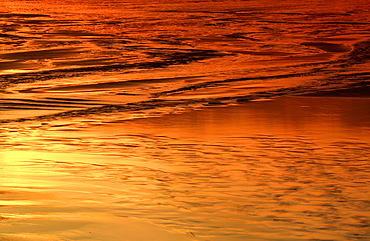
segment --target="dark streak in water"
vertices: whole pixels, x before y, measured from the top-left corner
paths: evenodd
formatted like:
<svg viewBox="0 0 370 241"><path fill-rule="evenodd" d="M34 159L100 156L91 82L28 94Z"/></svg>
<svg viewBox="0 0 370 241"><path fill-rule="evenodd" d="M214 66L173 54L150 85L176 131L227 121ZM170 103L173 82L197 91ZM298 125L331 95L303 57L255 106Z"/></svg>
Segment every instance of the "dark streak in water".
<svg viewBox="0 0 370 241"><path fill-rule="evenodd" d="M85 51L79 48L65 48L63 49L52 49L48 50L30 51L15 52L11 53L0 54L0 58L2 59L6 59L27 60L40 59L49 58L47 59L55 58L66 57L73 54L79 54Z"/></svg>
<svg viewBox="0 0 370 241"><path fill-rule="evenodd" d="M197 61L224 56L225 54L216 51L210 50L186 50L188 51L174 52L169 54L165 56L163 60L149 62L128 64L116 64L100 66L88 67L84 67L52 70L42 71L34 73L21 73L8 75L4 75L0 76L0 92L7 87L15 84L24 83L31 83L39 81L43 81L60 78L67 77L78 76L82 76L91 74L95 72L108 71L120 71L130 69L141 69L162 68L174 65L188 64L192 62ZM34 56L29 58L35 58Z"/></svg>
<svg viewBox="0 0 370 241"><path fill-rule="evenodd" d="M302 94L305 96L313 96L342 97L370 97L370 83L369 81L365 81L363 82L362 82L351 84L340 89L336 88L331 90L319 91L312 93ZM369 72L366 78L366 79L370 79L370 74Z"/></svg>
<svg viewBox="0 0 370 241"><path fill-rule="evenodd" d="M340 68L345 68L350 66L367 62L370 58L370 40L368 40L355 44L354 49L348 54L337 60L325 63L319 63L325 66L315 69L313 69L307 72L280 75L255 77L232 79L199 83L200 84L191 85L172 90L167 91L159 93L153 94L153 97L158 97L164 95L181 92L194 90L204 88L218 86L221 84L225 84L233 82L245 81L260 80L264 80L279 79L296 77L309 76L314 76L319 74L332 73L331 67L333 66L339 65ZM357 76L361 77L363 76L367 77L369 73L351 73L349 74L329 76L328 75L327 80L334 79L338 80L340 76L341 77L352 77L352 78ZM324 49L330 48L330 52L331 51L336 51L342 50L342 47L338 47L335 44L335 49L331 50L333 48L332 44L309 43L313 46L318 46ZM329 81L326 85L333 84Z"/></svg>
<svg viewBox="0 0 370 241"><path fill-rule="evenodd" d="M0 13L0 18L28 18L45 17L50 17L50 15L40 14L29 14L13 13Z"/></svg>
<svg viewBox="0 0 370 241"><path fill-rule="evenodd" d="M339 63L339 67L344 68L357 64L362 64L370 61L370 40L366 40L355 44L352 51L342 59L338 60L337 62Z"/></svg>
<svg viewBox="0 0 370 241"><path fill-rule="evenodd" d="M301 45L310 46L321 49L327 52L329 52L340 53L349 51L349 48L346 47L341 44L337 44L321 42L303 42L305 43L301 43Z"/></svg>
<svg viewBox="0 0 370 241"><path fill-rule="evenodd" d="M78 105L81 103L69 101L66 100L72 100L70 99L57 99L53 98L56 100L59 100L57 101L37 100L29 99L0 99L0 105L6 103L8 103L12 101L18 101L19 103L24 102L38 103L55 104L74 104ZM96 105L98 104L90 103L82 103L85 105ZM82 101L92 101L90 100L78 100L79 102Z"/></svg>

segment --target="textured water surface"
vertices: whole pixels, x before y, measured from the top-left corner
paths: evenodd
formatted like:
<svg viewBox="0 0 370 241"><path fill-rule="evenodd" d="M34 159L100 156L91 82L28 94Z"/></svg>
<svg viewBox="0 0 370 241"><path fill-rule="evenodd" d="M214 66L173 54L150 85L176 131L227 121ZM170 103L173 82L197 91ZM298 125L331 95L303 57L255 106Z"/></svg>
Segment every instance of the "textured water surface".
<svg viewBox="0 0 370 241"><path fill-rule="evenodd" d="M369 177L370 123L369 74L370 38L369 1L339 1L334 4L324 1L131 1L75 1L37 0L33 1L0 1L0 240L269 240L370 240L370 181Z"/></svg>

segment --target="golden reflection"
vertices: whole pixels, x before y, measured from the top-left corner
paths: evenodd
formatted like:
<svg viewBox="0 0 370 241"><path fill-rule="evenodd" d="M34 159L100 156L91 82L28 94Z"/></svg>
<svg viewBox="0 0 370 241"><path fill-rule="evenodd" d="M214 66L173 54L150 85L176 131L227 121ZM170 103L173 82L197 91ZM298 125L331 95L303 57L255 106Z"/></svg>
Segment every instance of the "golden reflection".
<svg viewBox="0 0 370 241"><path fill-rule="evenodd" d="M370 148L369 47L369 1L356 0L336 3L310 0L262 1L161 0L154 3L143 0L127 2L112 0L101 1L13 0L0 2L0 98L0 240L97 240L164 241L199 240L224 241L257 240L370 240L369 165Z"/></svg>
<svg viewBox="0 0 370 241"><path fill-rule="evenodd" d="M333 238L336 233L326 221L337 222L337 227L356 225L355 232L362 232L361 222L367 218L360 210L366 207L366 187L370 182L366 175L366 158L369 154L369 129L370 117L365 107L370 101L366 99L322 98L301 97L297 98L283 98L272 101L254 102L238 106L209 108L202 110L115 123L85 126L77 132L73 130L57 131L51 127L56 124L51 122L42 129L36 128L24 134L33 136L35 142L26 144L36 149L31 151L2 151L1 188L2 205L0 230L3 235L38 235L45 230L45 238L63 239L68 238L96 240L103 238L113 240L122 235L128 240L144 240L152 235L138 231L145 227L159 235L157 240L192 240L221 237L221 239L242 240L251 236L266 239L279 236L290 239L303 234L311 238L324 237ZM320 227L327 228L319 234L295 229L314 230ZM39 146L37 139L50 144ZM13 145L17 147L17 136L13 136ZM354 114L364 117L357 119L349 118ZM289 234L278 230L291 230ZM74 138L67 138L75 132Z"/></svg>

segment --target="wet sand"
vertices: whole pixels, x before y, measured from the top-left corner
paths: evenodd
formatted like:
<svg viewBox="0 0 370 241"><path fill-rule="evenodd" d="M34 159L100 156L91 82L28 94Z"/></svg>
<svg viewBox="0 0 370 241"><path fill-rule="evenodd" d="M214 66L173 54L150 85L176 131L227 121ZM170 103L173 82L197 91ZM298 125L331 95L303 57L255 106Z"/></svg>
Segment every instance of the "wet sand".
<svg viewBox="0 0 370 241"><path fill-rule="evenodd" d="M370 98L311 97L285 97L269 101L256 101L228 107L211 107L154 117L108 123L81 123L53 121L37 127L34 122L14 124L1 134L1 214L0 231L2 240L305 240L369 240L369 174L370 126Z"/></svg>

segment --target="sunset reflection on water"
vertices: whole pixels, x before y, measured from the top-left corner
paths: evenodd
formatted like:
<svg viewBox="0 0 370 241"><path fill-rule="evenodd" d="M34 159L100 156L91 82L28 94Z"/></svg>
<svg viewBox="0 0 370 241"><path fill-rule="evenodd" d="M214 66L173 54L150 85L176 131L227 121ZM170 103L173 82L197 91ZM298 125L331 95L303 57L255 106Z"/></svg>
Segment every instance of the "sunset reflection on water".
<svg viewBox="0 0 370 241"><path fill-rule="evenodd" d="M370 240L370 178L369 174L370 130L370 41L369 37L370 3L364 0L330 2L318 0L299 1L295 0L278 1L266 0L175 1L167 0L146 1L94 0L14 0L0 2L0 240L80 240L179 241L183 240L216 241L314 240L319 241Z"/></svg>
<svg viewBox="0 0 370 241"><path fill-rule="evenodd" d="M11 150L1 152L2 162L2 228L3 237L17 240L28 234L36 235L34 239L42 238L55 240L84 239L94 240L111 239L138 240L299 240L301 235L307 238L332 239L339 237L367 237L368 187L369 181L368 168L370 115L364 107L368 105L370 100L360 99L299 97L249 103L242 106L220 107L150 118L78 128L53 129L51 121L44 130L25 128L24 136L34 135L34 140L13 138L4 142L12 146ZM158 237L147 236L140 231L145 227ZM359 119L350 118L355 113L363 117Z"/></svg>

